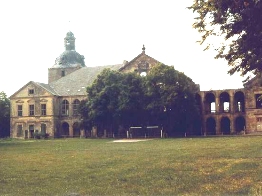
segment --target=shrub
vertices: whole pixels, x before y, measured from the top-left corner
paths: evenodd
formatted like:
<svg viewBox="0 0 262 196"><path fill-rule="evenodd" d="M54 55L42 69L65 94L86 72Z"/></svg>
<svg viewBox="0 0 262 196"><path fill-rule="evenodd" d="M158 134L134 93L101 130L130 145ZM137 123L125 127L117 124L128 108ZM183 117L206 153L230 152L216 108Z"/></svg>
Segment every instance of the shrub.
<svg viewBox="0 0 262 196"><path fill-rule="evenodd" d="M36 132L35 131L33 135L35 139L45 139L49 138L49 134L47 133L43 133L39 132L41 133Z"/></svg>

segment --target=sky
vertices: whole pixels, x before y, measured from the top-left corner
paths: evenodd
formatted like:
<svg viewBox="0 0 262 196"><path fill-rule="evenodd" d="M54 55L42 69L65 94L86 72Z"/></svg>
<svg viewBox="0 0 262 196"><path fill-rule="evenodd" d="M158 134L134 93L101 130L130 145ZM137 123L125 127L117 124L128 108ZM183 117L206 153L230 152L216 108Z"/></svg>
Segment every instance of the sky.
<svg viewBox="0 0 262 196"><path fill-rule="evenodd" d="M85 57L85 66L98 66L120 64L125 60L130 61L142 52L142 48L144 43L146 54L167 65L173 66L177 70L183 72L195 82L200 85L200 90L213 90L242 88L244 78L237 74L230 76L227 72L229 68L226 61L219 59L214 59L215 51L203 51L204 47L196 42L202 38L192 26L194 19L192 11L187 9L195 0L185 0L181 1L169 0L76 0L37 0L9 0L0 2L0 23L1 27L0 34L1 41L0 52L1 56L0 89L10 96L30 81L47 83L48 77L48 69L54 65L56 59L64 50L64 38L68 31L72 31L76 39L76 51Z"/></svg>

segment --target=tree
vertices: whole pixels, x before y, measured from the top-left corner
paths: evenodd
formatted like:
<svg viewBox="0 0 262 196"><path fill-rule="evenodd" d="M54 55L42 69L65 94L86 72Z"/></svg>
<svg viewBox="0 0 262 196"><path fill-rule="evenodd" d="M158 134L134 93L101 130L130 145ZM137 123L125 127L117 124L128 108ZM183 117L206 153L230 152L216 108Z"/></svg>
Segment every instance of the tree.
<svg viewBox="0 0 262 196"><path fill-rule="evenodd" d="M236 72L240 72L243 76L250 72L257 74L261 72L262 68L262 16L262 0L195 0L195 2L190 8L196 15L195 22L192 26L202 34L202 39L200 43L204 43L207 38L213 36L222 36L225 40L222 44L216 47L217 52L216 58L222 58L227 60L230 67L231 67L228 73L232 75ZM210 43L207 46L208 49L210 47Z"/></svg>
<svg viewBox="0 0 262 196"><path fill-rule="evenodd" d="M90 87L87 87L88 99L87 103L80 106L80 112L82 115L84 124L89 124L92 126L96 126L103 130L105 129L110 132L114 132L114 134L118 134L117 130L120 125L125 128L126 128L135 123L139 122L142 108L143 93L142 82L142 78L133 73L125 74L115 71L109 69L105 69L101 73Z"/></svg>
<svg viewBox="0 0 262 196"><path fill-rule="evenodd" d="M146 78L146 88L148 100L147 105L147 109L149 113L149 117L148 119L151 124L154 123L161 124L170 136L180 135L192 130L192 125L194 121L198 118L200 114L197 107L196 108L195 94L199 89L197 85L188 77L184 74L174 69L174 67L169 66L161 64L152 68Z"/></svg>
<svg viewBox="0 0 262 196"><path fill-rule="evenodd" d="M98 135L102 135L105 129L109 132L122 137L125 132L129 127L134 126L142 127L155 125L158 126L163 126L170 136L180 135L192 129L192 124L199 114L196 105L195 98L195 93L199 90L197 85L188 77L184 74L175 70L173 67L161 64L153 67L147 76L142 77L134 73L123 73L106 69L102 71L92 85L87 88L88 97L86 103L80 104L80 112L82 115L82 125L89 126L97 126L100 130ZM122 127L121 131L118 127Z"/></svg>
<svg viewBox="0 0 262 196"><path fill-rule="evenodd" d="M0 137L6 137L10 136L10 100L9 100L4 92L0 92Z"/></svg>

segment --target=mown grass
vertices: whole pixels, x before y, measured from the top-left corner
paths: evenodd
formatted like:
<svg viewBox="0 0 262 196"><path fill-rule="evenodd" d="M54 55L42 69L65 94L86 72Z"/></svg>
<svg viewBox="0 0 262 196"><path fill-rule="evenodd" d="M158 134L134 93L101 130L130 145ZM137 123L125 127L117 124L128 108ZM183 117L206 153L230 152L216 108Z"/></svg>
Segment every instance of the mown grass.
<svg viewBox="0 0 262 196"><path fill-rule="evenodd" d="M258 136L254 137L227 137L205 138L158 139L134 143L114 143L109 139L77 139L43 140L0 140L0 195L262 195L262 137Z"/></svg>

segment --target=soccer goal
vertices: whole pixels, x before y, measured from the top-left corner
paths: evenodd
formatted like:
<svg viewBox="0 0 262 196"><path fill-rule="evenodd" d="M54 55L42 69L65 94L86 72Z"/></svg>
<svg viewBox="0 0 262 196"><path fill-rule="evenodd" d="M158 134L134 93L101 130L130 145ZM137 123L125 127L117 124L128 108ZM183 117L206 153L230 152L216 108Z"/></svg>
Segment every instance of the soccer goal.
<svg viewBox="0 0 262 196"><path fill-rule="evenodd" d="M162 127L156 126L147 126L145 127L130 127L128 131L127 132L127 138L163 138L163 131Z"/></svg>

